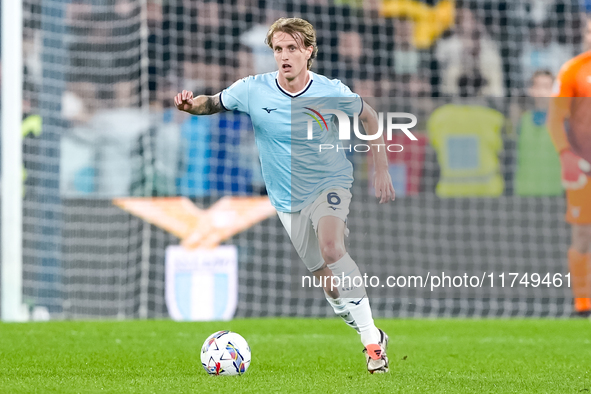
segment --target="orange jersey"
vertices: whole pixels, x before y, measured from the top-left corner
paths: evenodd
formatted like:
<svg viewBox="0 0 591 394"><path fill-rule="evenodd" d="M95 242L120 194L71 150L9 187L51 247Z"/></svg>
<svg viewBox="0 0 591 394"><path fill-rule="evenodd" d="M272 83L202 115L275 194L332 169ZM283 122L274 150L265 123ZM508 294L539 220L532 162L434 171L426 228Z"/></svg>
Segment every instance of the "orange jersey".
<svg viewBox="0 0 591 394"><path fill-rule="evenodd" d="M556 97L591 97L591 51L588 51L575 57L563 65L557 77L557 85L554 92Z"/></svg>
<svg viewBox="0 0 591 394"><path fill-rule="evenodd" d="M570 114L566 127L568 142L564 140L564 136L557 135L557 130L551 130L554 141L557 141L557 148L561 150L569 145L573 152L591 163L591 51L586 52L577 56L565 64L561 69L557 77L554 93L555 98L570 98Z"/></svg>
<svg viewBox="0 0 591 394"><path fill-rule="evenodd" d="M557 123L565 120L563 129L558 123L551 124L550 133L558 151L569 148L575 153L591 163L591 50L572 59L563 66L558 76L550 109L565 114L566 120L561 115L556 119ZM567 208L566 221L572 224L591 224L591 176L588 183L583 189L575 190L567 190Z"/></svg>

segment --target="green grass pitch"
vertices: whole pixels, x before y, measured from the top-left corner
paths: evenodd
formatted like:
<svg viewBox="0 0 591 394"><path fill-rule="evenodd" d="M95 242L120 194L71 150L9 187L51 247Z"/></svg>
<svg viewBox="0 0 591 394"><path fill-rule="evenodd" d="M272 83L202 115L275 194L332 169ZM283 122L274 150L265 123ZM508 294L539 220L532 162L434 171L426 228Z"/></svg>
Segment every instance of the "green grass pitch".
<svg viewBox="0 0 591 394"><path fill-rule="evenodd" d="M390 374L370 375L365 370L365 362L357 334L336 319L250 319L205 323L178 323L170 321L64 322L0 324L0 393L270 393L585 393L591 390L591 323L586 320L477 320L455 319L420 320L378 320L376 324L390 334ZM200 346L209 334L221 329L230 329L243 335L251 345L253 360L246 375L233 377L207 376L200 363Z"/></svg>

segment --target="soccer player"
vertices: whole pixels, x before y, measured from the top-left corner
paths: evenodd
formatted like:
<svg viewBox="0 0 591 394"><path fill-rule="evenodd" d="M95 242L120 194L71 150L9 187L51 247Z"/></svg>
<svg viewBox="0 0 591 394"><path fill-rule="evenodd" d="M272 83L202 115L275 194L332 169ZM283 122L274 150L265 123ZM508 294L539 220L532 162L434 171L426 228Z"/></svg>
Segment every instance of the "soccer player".
<svg viewBox="0 0 591 394"><path fill-rule="evenodd" d="M563 184L566 189L567 203L566 221L572 225L572 240L568 254L568 258L576 315L585 316L591 315L591 181L591 101L591 44L591 18L588 17L586 29L586 41L588 50L565 64L558 75L550 105L548 117L548 128L555 146L560 155Z"/></svg>
<svg viewBox="0 0 591 394"><path fill-rule="evenodd" d="M266 41L273 51L278 71L243 78L216 95L194 97L192 92L184 90L174 98L178 109L196 115L207 115L230 110L237 110L249 114L253 124L263 175L271 201L298 254L308 268L318 279L322 280L326 298L336 313L349 325L358 331L363 346L369 372L388 372L388 359L386 353L388 338L384 332L375 327L369 302L364 288L352 286L351 278L362 277L358 267L345 248L346 221L351 198L352 168L343 151L334 149L318 153L292 124L292 103L301 98L339 98L339 109L351 116L358 114L368 134L376 134L378 130L378 118L376 112L339 80L330 80L309 70L317 53L316 34L312 24L300 18L279 18L268 30ZM385 149L374 153L376 196L382 204L394 199L395 193L389 173ZM320 137L326 145L341 146L331 115L325 115L327 121ZM334 289L330 279L334 277L350 279ZM301 157L291 154L297 151L307 158L305 164L293 165ZM383 138L379 137L373 143L384 144Z"/></svg>

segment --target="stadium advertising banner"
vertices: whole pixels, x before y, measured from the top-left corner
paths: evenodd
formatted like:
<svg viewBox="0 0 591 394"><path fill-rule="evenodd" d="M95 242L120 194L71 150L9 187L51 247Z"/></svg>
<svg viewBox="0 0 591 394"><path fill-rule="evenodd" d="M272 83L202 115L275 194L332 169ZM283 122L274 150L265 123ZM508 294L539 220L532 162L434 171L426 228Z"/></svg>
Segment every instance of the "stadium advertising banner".
<svg viewBox="0 0 591 394"><path fill-rule="evenodd" d="M115 205L153 225L170 233L179 238L181 245L167 246L165 258L165 299L169 315L175 320L188 321L228 320L233 317L237 307L238 281L237 263L238 259L237 249L235 245L217 246L223 242L275 214L275 210L266 196L248 197L236 197L226 196L216 202L206 210L199 208L186 197L177 197L119 198L112 200Z"/></svg>
<svg viewBox="0 0 591 394"><path fill-rule="evenodd" d="M235 246L229 245L211 249L200 249L188 250L181 246L169 246L166 251L166 261L165 290L166 304L171 318L178 321L194 321L229 320L233 317L236 310L238 293L237 276L237 250Z"/></svg>

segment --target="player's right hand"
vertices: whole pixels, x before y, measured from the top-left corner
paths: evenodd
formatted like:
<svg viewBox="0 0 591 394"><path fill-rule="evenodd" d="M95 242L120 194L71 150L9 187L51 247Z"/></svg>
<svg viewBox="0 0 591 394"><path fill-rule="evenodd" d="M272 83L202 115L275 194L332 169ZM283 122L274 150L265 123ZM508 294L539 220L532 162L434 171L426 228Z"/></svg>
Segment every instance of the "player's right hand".
<svg viewBox="0 0 591 394"><path fill-rule="evenodd" d="M177 94L174 99L175 105L179 110L187 112L193 107L193 92L185 90L181 91L183 92Z"/></svg>
<svg viewBox="0 0 591 394"><path fill-rule="evenodd" d="M591 169L591 167L589 163L575 154L570 150L567 149L561 152L560 157L562 168L562 183L566 190L575 190L582 189L588 182L585 172Z"/></svg>

